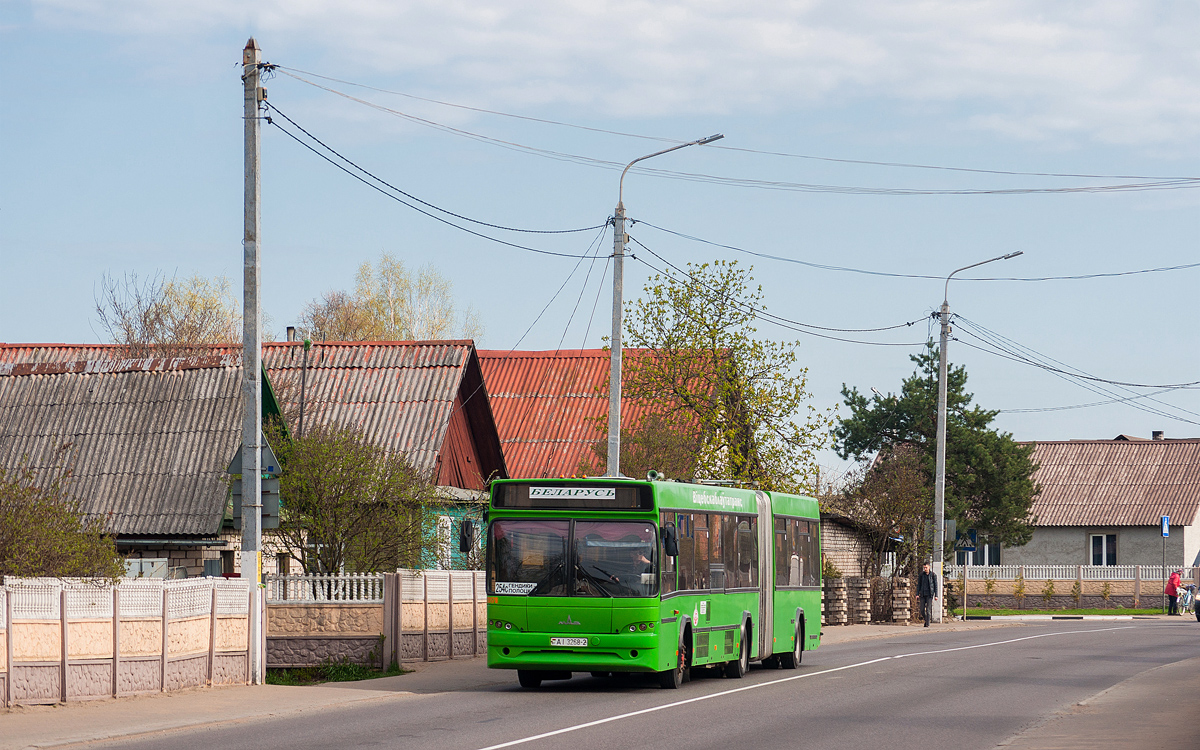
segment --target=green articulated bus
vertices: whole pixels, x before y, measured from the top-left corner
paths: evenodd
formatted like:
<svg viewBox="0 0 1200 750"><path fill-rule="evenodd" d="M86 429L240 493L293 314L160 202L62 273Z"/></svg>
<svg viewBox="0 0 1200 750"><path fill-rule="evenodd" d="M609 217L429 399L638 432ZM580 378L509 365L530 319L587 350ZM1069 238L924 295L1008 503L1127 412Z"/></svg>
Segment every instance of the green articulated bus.
<svg viewBox="0 0 1200 750"><path fill-rule="evenodd" d="M517 670L520 685L532 689L546 680L569 679L573 671L601 675L625 672L655 673L662 688L678 688L689 679L692 667L720 667L728 677L743 677L752 661L795 669L804 651L817 648L820 642L821 570L818 503L812 498L720 486L663 481L592 478L588 479L519 479L493 482L487 523L488 667Z"/></svg>

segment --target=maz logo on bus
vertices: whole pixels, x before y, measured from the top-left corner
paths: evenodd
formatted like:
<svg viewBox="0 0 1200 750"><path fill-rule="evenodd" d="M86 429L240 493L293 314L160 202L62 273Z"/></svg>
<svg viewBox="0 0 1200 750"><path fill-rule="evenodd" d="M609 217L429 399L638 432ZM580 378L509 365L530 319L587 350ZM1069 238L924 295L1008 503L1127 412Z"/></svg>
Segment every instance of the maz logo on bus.
<svg viewBox="0 0 1200 750"><path fill-rule="evenodd" d="M615 488L610 487L604 488L564 487L530 487L529 494L530 498L582 498L615 499Z"/></svg>

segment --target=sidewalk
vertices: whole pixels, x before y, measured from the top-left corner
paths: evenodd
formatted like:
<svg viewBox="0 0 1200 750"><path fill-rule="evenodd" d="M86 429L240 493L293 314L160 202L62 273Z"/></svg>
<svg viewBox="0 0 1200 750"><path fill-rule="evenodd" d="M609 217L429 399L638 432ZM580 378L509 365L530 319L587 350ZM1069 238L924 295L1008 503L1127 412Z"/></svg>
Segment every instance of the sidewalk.
<svg viewBox="0 0 1200 750"><path fill-rule="evenodd" d="M52 706L18 707L0 715L0 750L52 747L173 730L285 716L366 701L401 700L406 696L513 684L511 672L487 670L482 659L412 664L413 672L399 676L356 682L300 687L267 685L212 688ZM1015 750L1124 747L1128 744L1104 744L1105 739L1133 735L1141 740L1150 736L1175 737L1161 746L1187 747L1188 722L1176 714L1160 725L1172 700L1200 693L1200 658L1154 669L1123 682L1010 741ZM948 632L994 628L1021 628L1025 623L1009 621L949 621L926 630L920 626L880 625L825 626L821 640L824 645Z"/></svg>

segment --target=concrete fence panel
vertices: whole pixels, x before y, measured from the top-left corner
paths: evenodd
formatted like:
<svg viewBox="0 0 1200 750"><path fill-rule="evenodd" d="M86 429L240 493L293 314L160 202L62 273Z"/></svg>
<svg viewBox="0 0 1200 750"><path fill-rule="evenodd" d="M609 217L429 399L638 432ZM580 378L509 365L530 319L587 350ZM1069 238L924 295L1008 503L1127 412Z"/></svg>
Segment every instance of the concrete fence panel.
<svg viewBox="0 0 1200 750"><path fill-rule="evenodd" d="M246 683L248 591L246 582L217 579L193 579L181 581L126 580L114 585L106 580L8 579L0 590L0 630L5 644L0 660L0 697L5 705L66 702L218 684ZM230 598L241 600L240 606L229 606Z"/></svg>

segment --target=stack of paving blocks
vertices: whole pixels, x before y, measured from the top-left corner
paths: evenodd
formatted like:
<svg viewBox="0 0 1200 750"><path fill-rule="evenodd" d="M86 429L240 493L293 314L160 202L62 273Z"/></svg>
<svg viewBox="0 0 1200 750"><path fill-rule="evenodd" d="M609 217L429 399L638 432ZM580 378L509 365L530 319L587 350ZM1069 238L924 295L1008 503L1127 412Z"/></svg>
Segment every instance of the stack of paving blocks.
<svg viewBox="0 0 1200 750"><path fill-rule="evenodd" d="M870 579L862 577L847 578L848 617L850 624L869 624L871 620L871 598Z"/></svg>
<svg viewBox="0 0 1200 750"><path fill-rule="evenodd" d="M823 624L830 625L843 625L848 624L847 607L847 587L844 579L825 579L823 590Z"/></svg>
<svg viewBox="0 0 1200 750"><path fill-rule="evenodd" d="M911 618L911 581L905 577L898 577L894 579L892 601L892 618L894 622L908 622Z"/></svg>

